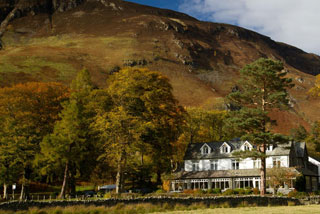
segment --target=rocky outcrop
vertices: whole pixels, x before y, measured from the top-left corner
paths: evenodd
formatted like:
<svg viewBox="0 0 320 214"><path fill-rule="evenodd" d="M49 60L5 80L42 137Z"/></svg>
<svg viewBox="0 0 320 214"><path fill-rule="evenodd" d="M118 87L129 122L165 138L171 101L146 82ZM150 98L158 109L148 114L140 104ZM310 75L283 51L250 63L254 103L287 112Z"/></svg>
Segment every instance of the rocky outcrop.
<svg viewBox="0 0 320 214"><path fill-rule="evenodd" d="M8 25L13 19L21 17L26 15L30 13L34 15L40 13L47 13L50 17L55 11L63 12L74 8L81 4L84 0L4 0L0 5L0 23L1 21L0 30L0 51L3 47L2 43L1 38L6 30Z"/></svg>

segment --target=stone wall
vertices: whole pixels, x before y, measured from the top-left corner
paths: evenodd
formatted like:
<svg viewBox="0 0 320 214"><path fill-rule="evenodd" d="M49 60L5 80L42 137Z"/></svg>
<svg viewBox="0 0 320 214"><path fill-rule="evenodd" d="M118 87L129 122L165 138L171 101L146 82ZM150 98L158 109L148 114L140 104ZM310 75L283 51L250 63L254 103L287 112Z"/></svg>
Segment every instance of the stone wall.
<svg viewBox="0 0 320 214"><path fill-rule="evenodd" d="M25 210L31 207L45 208L46 207L54 207L58 206L62 207L78 205L99 206L111 206L115 205L119 203L130 204L135 204L148 203L160 205L166 203L174 205L177 204L186 205L190 205L196 203L201 203L207 205L208 207L214 205L218 206L222 205L230 207L247 206L266 206L270 205L275 206L286 206L289 204L302 205L301 201L297 199L284 197L268 197L254 196L222 197L219 196L215 197L188 197L184 198L164 197L152 197L129 199L112 199L96 200L66 201L31 201L21 202L17 201L11 202L5 202L0 204L0 210Z"/></svg>

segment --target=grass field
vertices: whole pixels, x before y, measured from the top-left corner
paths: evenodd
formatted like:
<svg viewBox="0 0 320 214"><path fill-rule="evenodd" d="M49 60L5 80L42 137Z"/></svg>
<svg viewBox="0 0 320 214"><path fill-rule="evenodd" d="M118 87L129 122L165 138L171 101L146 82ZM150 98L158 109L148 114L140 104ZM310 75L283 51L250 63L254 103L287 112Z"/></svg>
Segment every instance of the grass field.
<svg viewBox="0 0 320 214"><path fill-rule="evenodd" d="M153 214L209 214L258 214L256 213L263 214L310 214L308 213L316 214L320 214L320 205L311 205L309 206L295 206L285 207L287 206L279 207L264 207L232 208L226 208L204 209L199 210L183 211L179 211L161 212L157 212Z"/></svg>
<svg viewBox="0 0 320 214"><path fill-rule="evenodd" d="M293 206L271 207L254 207L232 208L215 208L209 209L199 206L178 206L172 207L165 204L160 207L149 204L127 205L119 204L113 207L105 207L83 206L75 206L63 208L59 207L49 208L45 209L31 208L27 211L0 211L0 214L65 214L144 214L148 213L159 214L257 214L255 213L264 214L310 214L308 213L316 214L320 214L320 205L300 206Z"/></svg>

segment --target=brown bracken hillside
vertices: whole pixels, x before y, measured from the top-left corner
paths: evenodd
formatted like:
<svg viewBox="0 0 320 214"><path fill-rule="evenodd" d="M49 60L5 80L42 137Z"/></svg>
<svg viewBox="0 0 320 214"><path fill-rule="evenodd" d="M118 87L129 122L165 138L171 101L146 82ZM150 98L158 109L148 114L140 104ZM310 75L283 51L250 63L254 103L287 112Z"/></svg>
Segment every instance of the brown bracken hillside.
<svg viewBox="0 0 320 214"><path fill-rule="evenodd" d="M288 112L272 112L273 116L278 119L277 131L285 133L302 123L308 129L312 121L320 119L318 111L320 104L319 100L309 97L307 92L313 85L315 75L320 73L320 56L306 53L299 49L286 44L276 42L267 37L246 29L226 24L203 22L182 13L145 6L118 0L100 0L72 1L77 3L72 7L54 11L48 11L44 0L33 1L37 4L21 12L19 16L10 23L3 38L4 49L0 51L0 86L7 86L18 82L37 81L60 81L68 84L79 70L83 68L89 69L96 84L103 87L106 79L112 72L115 67L135 66L146 67L161 72L169 77L174 89L174 94L183 106L201 106L208 109L217 108L224 108L224 96L229 93L237 80L239 71L243 66L261 57L267 57L283 61L285 66L296 85L290 92L293 109ZM9 11L13 4L0 4L1 20L5 17L3 11Z"/></svg>

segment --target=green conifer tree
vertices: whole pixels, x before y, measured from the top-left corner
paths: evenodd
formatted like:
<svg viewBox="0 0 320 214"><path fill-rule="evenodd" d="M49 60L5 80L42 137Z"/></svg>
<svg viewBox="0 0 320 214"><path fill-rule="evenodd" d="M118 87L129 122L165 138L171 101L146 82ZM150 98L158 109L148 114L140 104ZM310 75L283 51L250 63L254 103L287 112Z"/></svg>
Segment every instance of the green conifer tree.
<svg viewBox="0 0 320 214"><path fill-rule="evenodd" d="M43 155L44 161L46 161L47 165L64 165L64 174L62 188L59 197L64 198L68 188L70 194L75 194L75 175L80 168L81 164L88 155L88 149L90 146L91 141L90 136L90 126L92 113L87 106L90 101L90 94L93 89L93 87L88 70L83 70L78 73L76 78L71 85L71 91L70 100L63 103L63 109L60 115L61 121L56 122L53 133L46 136L41 144L41 151Z"/></svg>
<svg viewBox="0 0 320 214"><path fill-rule="evenodd" d="M282 62L262 58L244 67L240 72L240 81L237 83L240 89L229 94L227 98L234 105L241 107L241 109L232 113L232 115L227 122L236 132L243 134L242 139L246 139L255 145L257 149L245 155L261 159L261 166L260 170L261 180L261 194L264 195L266 188L266 150L268 145L277 143L285 140L283 136L272 132L271 127L277 123L268 116L269 112L274 109L287 109L289 106L289 102L287 89L293 87L292 80L285 77L287 73L284 71Z"/></svg>

